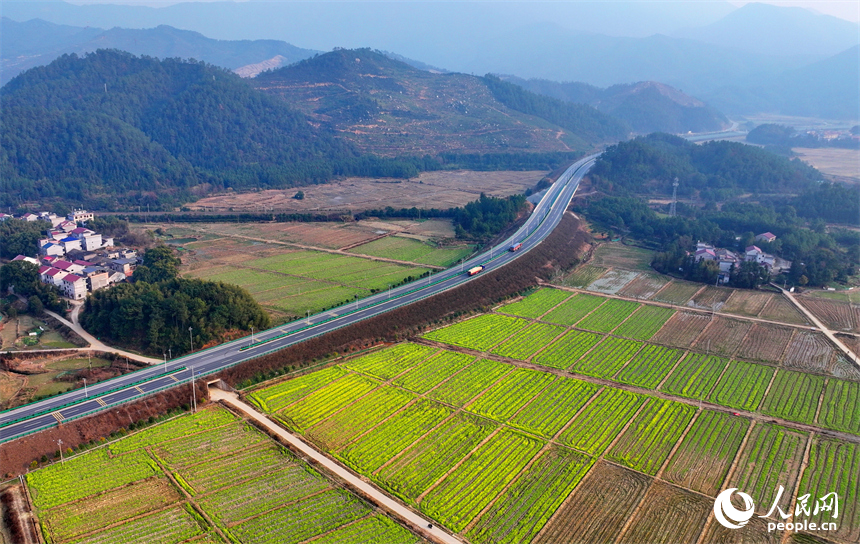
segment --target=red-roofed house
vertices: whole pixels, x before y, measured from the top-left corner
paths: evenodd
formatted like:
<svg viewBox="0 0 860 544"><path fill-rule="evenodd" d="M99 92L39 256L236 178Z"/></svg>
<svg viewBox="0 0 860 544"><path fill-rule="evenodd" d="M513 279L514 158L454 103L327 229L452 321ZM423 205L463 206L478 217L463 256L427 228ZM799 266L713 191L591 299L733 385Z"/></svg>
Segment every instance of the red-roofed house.
<svg viewBox="0 0 860 544"><path fill-rule="evenodd" d="M51 266L69 273L76 274L83 270L84 266L67 261L63 260L56 260ZM87 266L90 264L88 262Z"/></svg>
<svg viewBox="0 0 860 544"><path fill-rule="evenodd" d="M80 300L86 297L87 291L87 283L85 279L74 274L67 274L62 280L60 287L61 291L69 298L76 300Z"/></svg>
<svg viewBox="0 0 860 544"><path fill-rule="evenodd" d="M46 273L45 283L51 283L59 287L61 286L62 280L68 273L58 269L53 268Z"/></svg>
<svg viewBox="0 0 860 544"><path fill-rule="evenodd" d="M38 260L34 258L25 256L23 255L19 255L12 259L14 261L24 261L29 262L38 266L39 264Z"/></svg>
<svg viewBox="0 0 860 544"><path fill-rule="evenodd" d="M40 217L37 215L32 213L28 213L24 215L20 218L26 221L35 221Z"/></svg>
<svg viewBox="0 0 860 544"><path fill-rule="evenodd" d="M755 236L755 240L770 243L776 240L777 236L769 232L766 232Z"/></svg>

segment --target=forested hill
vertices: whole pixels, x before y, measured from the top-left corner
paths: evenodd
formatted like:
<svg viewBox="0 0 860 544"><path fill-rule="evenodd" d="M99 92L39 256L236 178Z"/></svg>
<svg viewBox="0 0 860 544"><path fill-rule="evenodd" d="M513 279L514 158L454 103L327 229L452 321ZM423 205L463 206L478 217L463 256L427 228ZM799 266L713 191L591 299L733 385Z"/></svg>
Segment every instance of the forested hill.
<svg viewBox="0 0 860 544"><path fill-rule="evenodd" d="M153 209L186 201L194 193L220 188L281 187L325 181L337 174L414 175L415 167L401 171L398 164L361 156L351 144L309 124L306 117L276 98L257 92L235 74L201 62L141 57L118 51L101 50L83 57L64 55L47 66L32 69L11 80L0 91L3 113L0 123L0 176L4 181L4 190L0 192L0 206L13 206L21 202L59 198L93 208L153 205Z"/></svg>
<svg viewBox="0 0 860 544"><path fill-rule="evenodd" d="M586 151L598 144L624 139L629 131L624 123L589 106L569 104L533 93L493 78L483 78L457 73L435 73L418 69L370 49L338 49L283 68L260 74L251 82L257 89L279 96L314 120L339 132L365 150L384 155L435 155L443 153L492 153Z"/></svg>
<svg viewBox="0 0 860 544"><path fill-rule="evenodd" d="M668 134L655 133L611 146L599 159L590 174L596 188L608 193L621 194L627 193L671 197L673 180L678 177L678 195L685 197L695 194L705 201L723 200L746 193L767 194L795 194L812 190L823 177L818 171L797 159L791 160L756 147L734 142L716 141L698 145Z"/></svg>

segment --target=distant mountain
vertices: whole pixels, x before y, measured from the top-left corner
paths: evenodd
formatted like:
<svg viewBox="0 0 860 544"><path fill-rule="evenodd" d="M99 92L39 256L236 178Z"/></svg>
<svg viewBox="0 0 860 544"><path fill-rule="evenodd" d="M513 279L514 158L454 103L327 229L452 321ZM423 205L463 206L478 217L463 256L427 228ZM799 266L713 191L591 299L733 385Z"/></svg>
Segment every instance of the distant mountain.
<svg viewBox="0 0 860 544"><path fill-rule="evenodd" d="M278 57L283 58L283 64L289 64L311 56L318 52L296 47L288 43L274 40L250 40L228 41L210 39L198 33L162 25L155 28L137 30L133 29L115 28L108 30L63 26L36 19L20 23L4 17L0 21L0 61L2 68L0 75L0 84L4 83L19 73L29 68L47 64L62 54L73 53L80 55L100 49L118 49L138 55L144 55L162 58L191 58L232 69Z"/></svg>
<svg viewBox="0 0 860 544"><path fill-rule="evenodd" d="M792 115L818 117L832 119L845 119L856 120L860 119L860 46L854 46L836 55L801 68L784 72L776 80L770 89L781 112Z"/></svg>
<svg viewBox="0 0 860 544"><path fill-rule="evenodd" d="M663 132L670 133L703 132L717 131L728 125L728 119L721 113L695 98L689 96L669 86L653 81L622 85L617 85L604 89L583 83L575 82L561 83L538 79L526 80L506 75L503 79L519 85L533 92L570 102L588 104L627 123L637 133Z"/></svg>
<svg viewBox="0 0 860 544"><path fill-rule="evenodd" d="M448 152L517 152L586 150L598 143L623 139L629 130L622 123L588 106L577 106L535 95L512 85L514 90L491 85L488 79L457 73L438 74L418 69L369 49L351 50L339 49L284 68L262 73L250 82L258 89L281 97L290 105L304 112L314 122L331 128L357 144L362 149L385 155L418 155Z"/></svg>
<svg viewBox="0 0 860 544"><path fill-rule="evenodd" d="M805 56L815 61L826 56L830 56L860 43L860 25L845 20L796 7L788 7L759 3L749 3L727 15L718 21L702 27L685 29L672 34L677 37L685 38L762 55L779 56Z"/></svg>

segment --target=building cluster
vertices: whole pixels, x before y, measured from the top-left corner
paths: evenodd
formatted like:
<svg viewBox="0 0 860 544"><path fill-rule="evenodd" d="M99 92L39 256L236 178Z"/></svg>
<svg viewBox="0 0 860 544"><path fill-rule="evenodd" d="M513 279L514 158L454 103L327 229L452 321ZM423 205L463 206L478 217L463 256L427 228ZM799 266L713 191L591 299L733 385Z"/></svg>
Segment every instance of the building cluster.
<svg viewBox="0 0 860 544"><path fill-rule="evenodd" d="M13 260L22 260L30 262L39 267L39 274L42 282L57 287L64 296L74 300L82 300L89 293L126 280L131 275L138 262L138 256L135 250L124 248L115 248L113 238L107 237L78 225L94 218L93 214L82 210L77 210L65 217L59 217L55 214L47 212L25 214L19 218L28 221L44 221L52 226L46 228L46 237L39 241L39 259L18 254Z"/></svg>
<svg viewBox="0 0 860 544"><path fill-rule="evenodd" d="M779 273L791 267L791 262L764 252L756 245L747 246L742 254L723 248L716 248L712 245L699 241L694 255L696 263L702 260L718 262L719 268L719 283L728 283L732 268L744 261L757 263L767 269L769 273ZM776 236L769 232L756 235L755 240L769 243L776 240Z"/></svg>

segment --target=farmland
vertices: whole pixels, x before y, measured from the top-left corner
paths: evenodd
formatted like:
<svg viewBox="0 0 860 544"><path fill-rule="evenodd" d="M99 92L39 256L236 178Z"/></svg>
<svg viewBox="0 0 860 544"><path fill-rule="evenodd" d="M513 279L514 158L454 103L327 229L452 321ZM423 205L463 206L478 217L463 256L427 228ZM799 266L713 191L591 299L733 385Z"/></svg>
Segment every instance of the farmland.
<svg viewBox="0 0 860 544"><path fill-rule="evenodd" d="M473 252L474 246L461 244L456 246L446 247L437 246L431 243L395 235L382 238L357 246L349 250L350 253L379 257L422 264L447 267L461 259L465 258Z"/></svg>
<svg viewBox="0 0 860 544"><path fill-rule="evenodd" d="M235 284L244 288L275 317L281 320L304 316L307 310L313 313L387 288L389 284L398 284L409 277L416 278L427 272L427 268L371 260L366 258L279 245L226 238L215 244L211 242L198 242L188 246L195 252L185 258L183 272L185 276Z"/></svg>
<svg viewBox="0 0 860 544"><path fill-rule="evenodd" d="M615 299L609 299L604 304L577 323L577 327L599 332L608 332L616 327L638 308L638 303Z"/></svg>
<svg viewBox="0 0 860 544"><path fill-rule="evenodd" d="M792 328L764 323L755 323L738 349L737 356L741 358L773 362L779 362L789 343L794 332Z"/></svg>
<svg viewBox="0 0 860 544"><path fill-rule="evenodd" d="M559 437L559 442L591 455L598 455L603 452L620 432L637 411L645 400L642 396L620 390L606 388L586 406Z"/></svg>
<svg viewBox="0 0 860 544"><path fill-rule="evenodd" d="M421 364L395 379L394 384L417 393L423 394L451 376L473 361L474 357L461 353L446 351L441 351Z"/></svg>
<svg viewBox="0 0 860 544"><path fill-rule="evenodd" d="M756 410L762 400L775 370L766 366L737 361L732 361L710 396L710 400L721 405L743 410L752 411Z"/></svg>
<svg viewBox="0 0 860 544"><path fill-rule="evenodd" d="M608 270L607 268L591 265L584 265L571 273L560 281L561 285L569 287L581 288L585 288L596 280Z"/></svg>
<svg viewBox="0 0 860 544"><path fill-rule="evenodd" d="M723 308L723 312L741 315L755 317L759 315L766 305L775 295L772 293L747 291L738 289L733 291L731 295L727 300Z"/></svg>
<svg viewBox="0 0 860 544"><path fill-rule="evenodd" d="M756 513L763 516L774 502L776 490L781 484L788 492L782 496L778 506L788 512L791 492L796 484L798 471L802 458L807 437L806 433L771 424L756 424L753 428L747 443L739 458L737 472L730 477L726 487L735 487L743 490L751 496L756 506Z"/></svg>
<svg viewBox="0 0 860 544"><path fill-rule="evenodd" d="M707 398L709 393L716 383L729 361L722 358L701 354L689 353L672 372L661 388L662 391L693 399L702 399Z"/></svg>
<svg viewBox="0 0 860 544"><path fill-rule="evenodd" d="M513 369L511 365L490 360L483 359L476 362L457 374L437 388L428 393L429 397L452 405L460 408L468 401Z"/></svg>
<svg viewBox="0 0 860 544"><path fill-rule="evenodd" d="M623 536L629 542L646 542L650 544L669 544L694 541L701 531L713 507L713 502L699 495L656 481L643 501L643 506L632 520L631 529Z"/></svg>
<svg viewBox="0 0 860 544"><path fill-rule="evenodd" d="M727 318L718 316L697 340L695 345L700 349L704 349L706 352L730 356L736 352L751 327L750 322Z"/></svg>
<svg viewBox="0 0 860 544"><path fill-rule="evenodd" d="M297 429L306 429L321 421L336 411L346 406L362 395L376 388L379 384L375 381L356 374L349 374L330 385L316 391L291 406L288 412L281 412L278 418L283 421L290 427Z"/></svg>
<svg viewBox="0 0 860 544"><path fill-rule="evenodd" d="M602 337L596 334L579 331L568 331L564 336L537 355L533 360L538 364L549 367L556 368L568 368L596 344L600 341Z"/></svg>
<svg viewBox="0 0 860 544"><path fill-rule="evenodd" d="M126 543L181 542L196 536L194 542L299 542L345 525L370 513L370 505L345 490L335 489L326 478L221 408L214 407L167 421L96 450L30 473L26 478L48 542ZM386 518L377 521L404 542L418 539Z"/></svg>
<svg viewBox="0 0 860 544"><path fill-rule="evenodd" d="M860 383L831 379L827 384L818 420L819 424L829 429L838 430L860 435Z"/></svg>
<svg viewBox="0 0 860 544"><path fill-rule="evenodd" d="M609 378L615 375L633 356L642 346L642 343L627 339L615 337L607 337L586 355L572 368L573 372L601 378Z"/></svg>
<svg viewBox="0 0 860 544"><path fill-rule="evenodd" d="M805 472L797 495L811 493L810 507L813 499L818 499L832 493L838 493L840 510L836 519L833 515L836 512L822 511L807 517L809 521L819 523L837 521L837 531L833 536L847 542L857 542L860 538L860 475L860 446L856 443L847 443L824 438L816 438L811 447L809 458L809 466Z"/></svg>
<svg viewBox="0 0 860 544"><path fill-rule="evenodd" d="M651 274L641 274L619 291L620 295L628 297L646 300L650 299L661 289L666 285L667 281L664 277Z"/></svg>
<svg viewBox="0 0 860 544"><path fill-rule="evenodd" d="M652 337L652 341L659 343L685 348L690 346L711 321L711 316L697 313L685 312L677 312L665 323L662 329Z"/></svg>
<svg viewBox="0 0 860 544"><path fill-rule="evenodd" d="M638 340L647 340L651 338L675 312L675 310L658 306L647 305L643 305L613 332L617 335Z"/></svg>
<svg viewBox="0 0 860 544"><path fill-rule="evenodd" d="M697 293L692 299L687 302L687 306L708 310L723 311L726 302L733 292L731 289L721 288L711 286L707 286Z"/></svg>
<svg viewBox="0 0 860 544"><path fill-rule="evenodd" d="M761 407L762 413L802 423L812 424L816 413L819 401L824 385L824 378L817 376L791 371L779 370L776 376L770 390Z"/></svg>
<svg viewBox="0 0 860 544"><path fill-rule="evenodd" d="M494 314L485 314L451 326L433 331L424 335L425 338L481 351L486 351L527 325L527 321L511 317Z"/></svg>
<svg viewBox="0 0 860 544"><path fill-rule="evenodd" d="M536 318L544 314L552 308L571 296L568 292L556 289L540 289L519 301L502 306L499 310L500 312L528 318Z"/></svg>
<svg viewBox="0 0 860 544"><path fill-rule="evenodd" d="M564 541L574 534L580 542L614 542L626 522L647 491L651 483L651 477L603 462L598 462L574 491L570 501L563 505L554 517L533 542L541 544L554 544Z"/></svg>
<svg viewBox="0 0 860 544"><path fill-rule="evenodd" d="M523 406L533 398L553 380L553 376L543 372L524 369L517 369L506 376L490 388L477 399L466 407L469 411L501 422L506 421L510 418Z"/></svg>
<svg viewBox="0 0 860 544"><path fill-rule="evenodd" d="M596 385L572 379L557 379L552 383L510 421L511 425L547 438L553 438L582 406L591 398L598 389Z"/></svg>
<svg viewBox="0 0 860 544"><path fill-rule="evenodd" d="M591 291L609 294L616 294L635 279L639 274L636 272L618 269L611 269L590 284L587 289Z"/></svg>
<svg viewBox="0 0 860 544"><path fill-rule="evenodd" d="M338 367L328 367L328 368L297 378L285 381L273 386L269 386L250 394L249 398L265 412L274 412L300 399L308 394L321 388L328 383L346 374L344 370Z"/></svg>
<svg viewBox="0 0 860 544"><path fill-rule="evenodd" d="M823 334L815 332L797 331L788 346L782 363L786 366L802 370L810 370L825 373L832 354L833 348L829 341Z"/></svg>
<svg viewBox="0 0 860 544"><path fill-rule="evenodd" d="M651 398L608 454L607 458L654 476L668 456L672 448L683 432L695 413L695 408L686 404Z"/></svg>
<svg viewBox="0 0 860 544"><path fill-rule="evenodd" d="M572 325L576 323L603 303L606 299L596 296L584 294L578 294L566 301L555 308L544 316L542 320L552 323L568 326Z"/></svg>
<svg viewBox="0 0 860 544"><path fill-rule="evenodd" d="M662 477L666 480L681 486L712 496L717 494L739 449L745 434L750 425L749 420L722 413L705 410L700 414L671 459Z"/></svg>
<svg viewBox="0 0 860 544"><path fill-rule="evenodd" d="M617 380L624 383L652 389L656 388L662 380L666 377L684 353L681 351L652 344L646 346L633 357L629 363L618 375Z"/></svg>
<svg viewBox="0 0 860 544"><path fill-rule="evenodd" d="M761 312L758 317L790 324L805 325L809 325L808 321L792 303L782 296L775 296L767 303Z"/></svg>
<svg viewBox="0 0 860 544"><path fill-rule="evenodd" d="M703 287L699 284L674 280L669 283L652 297L652 300L677 305L684 305Z"/></svg>
<svg viewBox="0 0 860 544"><path fill-rule="evenodd" d="M436 352L434 348L416 344L404 343L352 359L345 365L346 368L370 375L383 380L388 380L408 369L419 364L423 360Z"/></svg>
<svg viewBox="0 0 860 544"><path fill-rule="evenodd" d="M492 353L517 359L525 360L532 356L534 353L548 344L554 339L566 331L564 327L556 326L543 323L534 323L521 330L492 350Z"/></svg>
<svg viewBox="0 0 860 544"><path fill-rule="evenodd" d="M455 531L462 531L471 520L501 492L505 485L514 479L530 460L543 446L542 442L513 431L501 430L482 445L449 474L422 500L422 509Z"/></svg>
<svg viewBox="0 0 860 544"><path fill-rule="evenodd" d="M510 488L503 493L470 531L468 535L472 541L478 544L516 544L530 541L580 481L591 466L593 461L587 456L559 447L554 447L545 451Z"/></svg>
<svg viewBox="0 0 860 544"><path fill-rule="evenodd" d="M860 305L851 303L810 297L800 297L799 299L805 307L811 311L827 328L836 331L860 332Z"/></svg>

